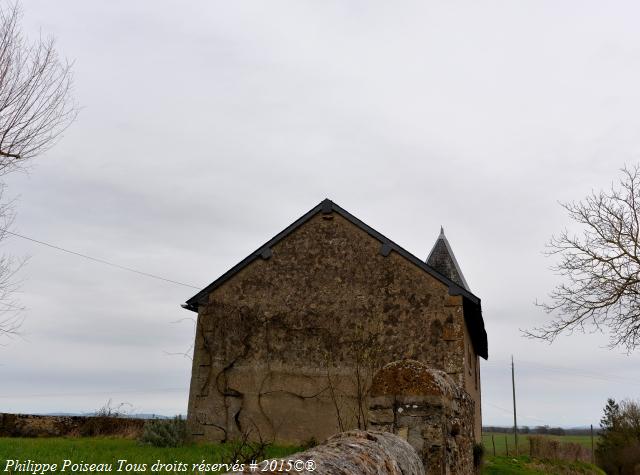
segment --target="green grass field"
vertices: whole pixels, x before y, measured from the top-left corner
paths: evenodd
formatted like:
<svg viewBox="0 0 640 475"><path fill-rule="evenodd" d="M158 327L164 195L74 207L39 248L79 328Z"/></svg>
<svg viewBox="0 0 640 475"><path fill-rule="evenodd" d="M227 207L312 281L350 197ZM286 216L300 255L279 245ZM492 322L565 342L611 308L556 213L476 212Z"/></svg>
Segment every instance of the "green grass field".
<svg viewBox="0 0 640 475"><path fill-rule="evenodd" d="M127 460L127 463L147 464L147 472L151 472L151 468L157 461L168 464L178 461L189 464L188 470L180 473L195 474L191 464L200 464L203 460L207 463L232 463L233 446L222 444L193 444L177 448L159 448L140 445L137 441L117 438L0 438L0 473L15 473L11 470L5 470L9 459L18 459L22 462L29 460L40 463L58 464L58 470L48 473L71 473L69 466L64 472L60 470L65 459L78 463L114 464L111 472L117 472L118 460ZM267 448L267 458L277 458L286 456L300 450L299 447L274 447ZM163 474L175 473L173 470L161 470L154 473ZM133 469L126 471L123 463L121 473L135 473ZM216 473L208 469L206 473Z"/></svg>
<svg viewBox="0 0 640 475"><path fill-rule="evenodd" d="M209 463L232 463L233 446L229 444L193 444L177 448L159 448L141 445L135 440L93 437L95 438L0 438L0 472L9 475L20 473L7 466L7 461L18 459L22 463L28 460L42 464L58 464L57 470L44 473L72 473L72 469L60 470L66 458L74 463L99 464L113 464L111 473L118 472L118 460L126 460L119 473L138 473L133 468L127 469L125 463L138 464L147 464L147 472L151 472L151 468L158 461L165 464L180 462L188 464L187 470L179 472L188 474L203 473L192 464ZM528 457L499 456L495 457L488 454L482 475L514 475L571 474L600 475L604 473L589 464L570 462L553 462L533 461ZM277 458L284 457L300 450L300 447L271 447L267 449L267 458ZM161 475L177 473L167 468L152 472ZM75 473L101 473L95 470ZM230 469L216 470L222 473ZM217 473L207 469L205 473ZM25 473L34 473L32 469Z"/></svg>
<svg viewBox="0 0 640 475"><path fill-rule="evenodd" d="M551 474L574 475L604 475L603 471L593 465L581 462L569 462L533 460L527 456L514 457L510 456L498 456L494 457L488 457L482 471L482 475L547 475Z"/></svg>
<svg viewBox="0 0 640 475"><path fill-rule="evenodd" d="M496 455L506 455L507 443L509 448L509 454L515 454L515 440L513 434L491 433L483 433L482 440L485 450L485 454L489 455L493 455L493 450L492 435L495 442ZM545 435L544 437L548 437L563 442L570 442L580 444L591 450L591 440L590 436L576 436L572 435L562 436ZM526 435L520 433L518 436L519 454L529 454L529 443ZM598 436L594 436L594 445L598 443Z"/></svg>

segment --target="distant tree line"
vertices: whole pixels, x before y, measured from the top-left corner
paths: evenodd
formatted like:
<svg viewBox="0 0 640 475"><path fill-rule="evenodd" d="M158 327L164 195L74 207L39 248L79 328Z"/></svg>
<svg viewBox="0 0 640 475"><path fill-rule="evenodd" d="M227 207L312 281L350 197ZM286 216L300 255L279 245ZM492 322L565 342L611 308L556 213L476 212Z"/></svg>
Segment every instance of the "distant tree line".
<svg viewBox="0 0 640 475"><path fill-rule="evenodd" d="M589 427L568 428L556 427L552 427L548 425L543 425L534 427L524 426L518 427L518 434L554 435L560 436L567 435L590 435L591 431ZM483 432L511 434L513 433L513 427L493 426L483 426ZM600 429L594 428L594 433L598 433Z"/></svg>

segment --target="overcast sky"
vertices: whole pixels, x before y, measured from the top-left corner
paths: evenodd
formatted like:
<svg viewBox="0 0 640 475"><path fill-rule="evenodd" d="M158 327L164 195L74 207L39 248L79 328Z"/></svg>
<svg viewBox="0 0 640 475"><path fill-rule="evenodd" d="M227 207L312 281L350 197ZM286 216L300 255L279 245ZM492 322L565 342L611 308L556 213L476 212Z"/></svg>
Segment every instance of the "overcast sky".
<svg viewBox="0 0 640 475"><path fill-rule="evenodd" d="M620 166L640 162L640 6L635 2L539 1L432 2L314 1L105 2L24 0L23 26L28 35L54 34L61 53L74 62L75 96L83 110L56 147L34 161L29 173L6 176L9 194L18 197L15 232L198 287L205 286L326 196L418 256L425 258L443 226L472 291L481 298L489 340L489 360L482 365L483 423L508 425L511 420L510 354L516 359L519 422L529 425L597 425L607 398L640 397L639 355L606 349L606 335L566 336L551 345L522 338L519 329L542 324L548 318L536 305L557 283L542 252L545 242L569 222L557 202L577 199L618 179ZM93 412L108 401L131 403L137 412L186 413L191 361L173 354L188 350L193 338L193 315L179 306L197 290L128 273L13 237L0 244L2 252L30 258L22 273L21 301L26 307L23 337L0 349L0 412Z"/></svg>

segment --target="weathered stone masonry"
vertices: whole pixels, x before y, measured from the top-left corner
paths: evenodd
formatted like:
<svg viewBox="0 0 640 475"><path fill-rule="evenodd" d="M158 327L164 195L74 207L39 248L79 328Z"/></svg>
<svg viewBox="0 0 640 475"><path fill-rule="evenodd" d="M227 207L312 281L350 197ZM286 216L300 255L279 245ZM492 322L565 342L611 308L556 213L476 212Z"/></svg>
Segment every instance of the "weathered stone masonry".
<svg viewBox="0 0 640 475"><path fill-rule="evenodd" d="M426 474L470 474L474 472L473 458L474 430L474 400L444 372L432 368L420 362L411 360L403 360L386 364L374 377L370 391L369 404L369 420L371 428L394 433L405 439L415 449L423 463Z"/></svg>
<svg viewBox="0 0 640 475"><path fill-rule="evenodd" d="M187 308L198 312L188 419L191 434L195 439L228 440L250 431L254 437L285 442L299 442L311 439L321 440L339 431L368 427L368 393L374 373L388 362L411 358L445 372L476 399L476 418L479 422L480 390L476 377L478 354L486 356L486 336L479 309L479 300L464 288L426 265L334 204L327 200L196 296L187 302ZM474 379L468 374L473 367Z"/></svg>

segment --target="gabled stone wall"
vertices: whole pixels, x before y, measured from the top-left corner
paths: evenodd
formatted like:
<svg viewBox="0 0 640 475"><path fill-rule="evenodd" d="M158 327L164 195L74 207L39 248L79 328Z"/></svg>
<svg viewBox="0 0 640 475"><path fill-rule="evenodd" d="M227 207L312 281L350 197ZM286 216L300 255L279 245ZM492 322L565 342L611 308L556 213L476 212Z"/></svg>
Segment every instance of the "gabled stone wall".
<svg viewBox="0 0 640 475"><path fill-rule="evenodd" d="M450 295L446 285L394 251L382 253L382 243L335 212L315 216L271 248L271 253L249 264L211 292L199 309L189 402L188 429L195 440L231 440L250 430L255 438L272 441L298 443L314 438L319 441L344 430L367 427L367 393L373 374L387 362L407 358L418 360L447 373L460 385L465 385L465 335L462 297Z"/></svg>

